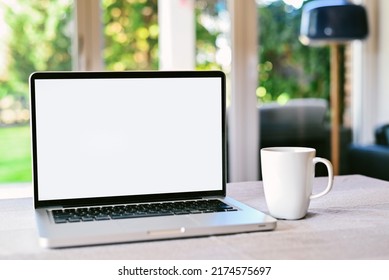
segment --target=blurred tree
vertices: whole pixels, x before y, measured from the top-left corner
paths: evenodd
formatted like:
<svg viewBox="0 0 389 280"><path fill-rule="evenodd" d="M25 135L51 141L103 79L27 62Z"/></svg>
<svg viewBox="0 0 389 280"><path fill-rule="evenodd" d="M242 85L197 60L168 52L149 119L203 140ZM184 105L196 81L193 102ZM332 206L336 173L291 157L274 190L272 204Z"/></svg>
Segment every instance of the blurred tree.
<svg viewBox="0 0 389 280"><path fill-rule="evenodd" d="M106 69L119 71L128 70L154 70L158 69L158 36L159 32L158 27L158 15L157 6L158 0L105 0L102 1L103 19L103 26L105 42L104 51L104 59Z"/></svg>
<svg viewBox="0 0 389 280"><path fill-rule="evenodd" d="M28 79L30 74L35 71L54 70L71 70L71 52L70 27L72 6L70 0L17 0L9 3L2 3L5 21L8 25L11 32L8 43L9 56L8 57L8 66L6 80L2 82L3 93L6 88L6 94L11 94L18 99L26 99L28 92Z"/></svg>
<svg viewBox="0 0 389 280"><path fill-rule="evenodd" d="M281 103L285 102L289 99L294 98L316 97L329 99L329 47L308 47L301 44L298 39L299 33L301 14L301 9L296 9L286 4L282 1L277 1L267 5L259 5L260 46L259 51L260 62L259 67L259 86L257 90L257 98L261 102L277 101Z"/></svg>
<svg viewBox="0 0 389 280"><path fill-rule="evenodd" d="M216 57L218 49L217 42L218 37L222 35L222 31L220 28L218 23L220 19L219 14L227 9L225 0L197 0L195 1L196 47L196 69L201 70L206 70L215 69L222 70L221 65L217 61Z"/></svg>

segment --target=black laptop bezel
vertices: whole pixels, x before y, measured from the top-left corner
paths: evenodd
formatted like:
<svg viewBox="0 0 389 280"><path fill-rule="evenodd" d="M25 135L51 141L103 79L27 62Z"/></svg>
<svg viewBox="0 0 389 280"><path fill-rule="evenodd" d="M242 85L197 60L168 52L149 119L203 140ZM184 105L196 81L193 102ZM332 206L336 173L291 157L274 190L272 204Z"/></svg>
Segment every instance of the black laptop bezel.
<svg viewBox="0 0 389 280"><path fill-rule="evenodd" d="M111 72L80 72L36 72L32 73L29 80L30 88L30 117L32 156L32 168L34 195L34 208L51 207L73 207L89 205L105 205L156 201L192 199L213 196L226 196L226 168L227 155L226 150L226 77L223 71L133 71ZM222 168L222 189L218 190L195 192L176 193L154 194L127 196L98 197L92 198L58 199L52 200L39 200L38 187L39 189L38 174L37 132L36 117L36 108L35 99L36 95L35 88L35 81L43 79L97 79L102 78L106 79L129 78L173 78L199 78L204 77L217 78L221 78L221 92L222 132L221 138L222 140L222 159L223 163Z"/></svg>

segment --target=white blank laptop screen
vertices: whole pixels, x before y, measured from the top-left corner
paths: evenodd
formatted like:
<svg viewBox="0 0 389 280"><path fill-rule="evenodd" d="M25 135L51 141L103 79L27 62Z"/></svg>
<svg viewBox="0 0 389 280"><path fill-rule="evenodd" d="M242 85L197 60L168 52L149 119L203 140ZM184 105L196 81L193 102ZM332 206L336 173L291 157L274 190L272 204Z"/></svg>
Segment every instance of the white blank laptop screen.
<svg viewBox="0 0 389 280"><path fill-rule="evenodd" d="M218 190L222 190L223 186L222 106L221 79L209 77L194 78L143 78L75 79L36 79L35 89L38 183L39 181L39 200L53 200L60 199L152 194Z"/></svg>

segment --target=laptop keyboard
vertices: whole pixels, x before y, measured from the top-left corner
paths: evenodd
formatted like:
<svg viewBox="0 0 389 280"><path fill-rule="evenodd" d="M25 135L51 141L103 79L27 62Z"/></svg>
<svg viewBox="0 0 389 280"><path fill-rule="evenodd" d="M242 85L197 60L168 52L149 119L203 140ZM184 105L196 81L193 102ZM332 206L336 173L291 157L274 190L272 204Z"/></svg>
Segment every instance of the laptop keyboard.
<svg viewBox="0 0 389 280"><path fill-rule="evenodd" d="M237 208L231 206L217 199L212 199L210 200L196 200L171 202L151 203L134 204L113 206L70 208L52 210L55 223L65 223L84 222L95 221L136 218L143 217L150 217L176 215L182 215L206 213L221 212L237 211Z"/></svg>

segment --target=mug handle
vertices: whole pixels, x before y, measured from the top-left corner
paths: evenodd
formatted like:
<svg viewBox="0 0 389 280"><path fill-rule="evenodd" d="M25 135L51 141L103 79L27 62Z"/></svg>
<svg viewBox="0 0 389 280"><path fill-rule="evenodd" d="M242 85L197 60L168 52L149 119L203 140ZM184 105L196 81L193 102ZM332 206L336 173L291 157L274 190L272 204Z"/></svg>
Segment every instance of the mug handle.
<svg viewBox="0 0 389 280"><path fill-rule="evenodd" d="M318 198L325 195L332 189L334 177L333 176L333 169L332 165L330 161L326 159L318 157L315 157L313 160L313 164L315 165L320 162L326 165L328 173L328 183L326 188L323 192L316 194L310 196L310 199L313 199Z"/></svg>

